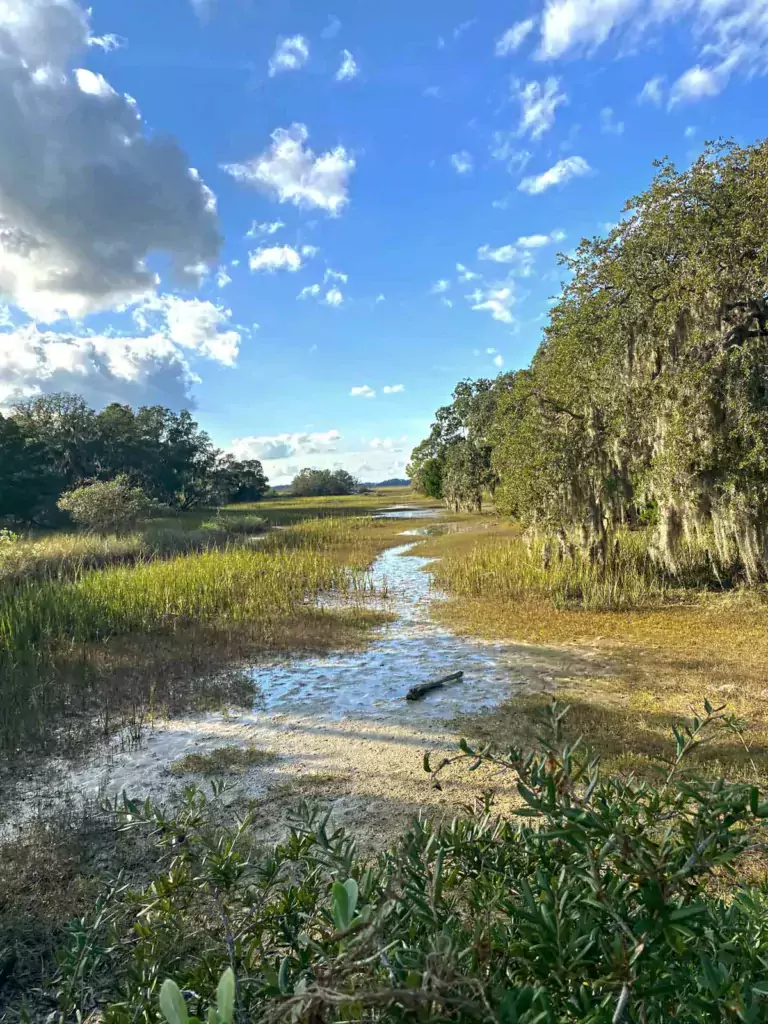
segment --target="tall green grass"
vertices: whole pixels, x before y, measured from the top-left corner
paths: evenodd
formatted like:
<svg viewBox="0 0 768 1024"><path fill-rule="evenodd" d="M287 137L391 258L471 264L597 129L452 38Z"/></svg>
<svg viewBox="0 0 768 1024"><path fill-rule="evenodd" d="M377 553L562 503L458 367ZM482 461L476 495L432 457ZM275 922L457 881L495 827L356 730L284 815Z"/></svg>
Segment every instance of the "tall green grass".
<svg viewBox="0 0 768 1024"><path fill-rule="evenodd" d="M95 649L108 650L110 642L120 638L160 636L207 626L227 631L246 626L249 637L267 637L276 624L301 614L321 592L360 596L368 587L366 568L373 552L366 521L345 519L306 524L275 532L258 545L231 544L225 548L90 571L73 578L16 579L0 584L0 749L50 732L55 709L64 714L94 687L87 677L95 671L87 653Z"/></svg>
<svg viewBox="0 0 768 1024"><path fill-rule="evenodd" d="M560 557L556 548L542 539L527 541L521 538L491 539L479 543L467 553L447 553L432 569L437 586L455 595L490 598L506 602L545 599L557 608L578 607L587 610L624 609L657 606L693 587L719 586L719 578L708 556L706 543L694 541L683 543L674 572L666 568L654 557L647 533L626 531L618 535L604 566L591 561L585 552L575 549Z"/></svg>

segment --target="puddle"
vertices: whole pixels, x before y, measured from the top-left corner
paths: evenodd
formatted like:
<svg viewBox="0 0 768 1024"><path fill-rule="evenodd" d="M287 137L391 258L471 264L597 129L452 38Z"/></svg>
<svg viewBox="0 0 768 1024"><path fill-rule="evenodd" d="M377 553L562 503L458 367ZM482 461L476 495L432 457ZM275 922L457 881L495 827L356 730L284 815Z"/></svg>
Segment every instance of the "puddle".
<svg viewBox="0 0 768 1024"><path fill-rule="evenodd" d="M443 514L443 510L438 508L425 508L415 507L411 505L396 505L390 507L378 509L374 513L372 518L393 519L411 519L436 518Z"/></svg>

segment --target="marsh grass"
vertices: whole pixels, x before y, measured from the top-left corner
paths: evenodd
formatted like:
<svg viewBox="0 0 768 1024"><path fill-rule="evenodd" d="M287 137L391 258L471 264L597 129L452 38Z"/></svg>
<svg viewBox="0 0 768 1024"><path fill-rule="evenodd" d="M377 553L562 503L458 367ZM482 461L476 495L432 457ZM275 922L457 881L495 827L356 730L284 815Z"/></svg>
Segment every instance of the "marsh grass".
<svg viewBox="0 0 768 1024"><path fill-rule="evenodd" d="M617 537L604 566L590 560L585 552L575 548L561 556L555 547L542 539L527 541L519 536L504 538L493 536L467 550L448 552L433 569L436 584L455 594L469 597L482 596L502 601L547 600L555 609L611 610L653 607L686 596L689 589L721 586L703 542L690 541L683 545L674 571L669 571L655 558L647 535L642 532L623 531Z"/></svg>
<svg viewBox="0 0 768 1024"><path fill-rule="evenodd" d="M170 766L170 771L176 775L199 774L209 776L222 776L234 774L242 774L252 767L273 763L278 758L275 753L252 746L243 747L235 745L225 745L206 754L190 753Z"/></svg>
<svg viewBox="0 0 768 1024"><path fill-rule="evenodd" d="M722 734L698 754L706 771L742 781L768 781L768 611L764 592L757 589L720 590L695 548L674 578L643 575L642 548L629 549L625 561L608 581L555 564L549 572L531 555L513 525L500 524L494 528L432 538L415 550L438 560L429 567L437 584L450 598L433 604L432 617L461 634L497 641L561 647L565 664L571 654L583 663L569 680L566 669L555 690L558 699L572 706L565 725L570 739L581 738L603 758L608 773L646 772L653 758L671 753L670 725L707 699L722 701L745 724L745 744L733 733ZM539 713L551 698L550 692L516 697L489 715L461 723L466 732L499 742L535 740ZM583 658L595 663L594 676L584 673ZM698 579L708 582L710 589L690 585Z"/></svg>
<svg viewBox="0 0 768 1024"><path fill-rule="evenodd" d="M367 569L373 557L393 539L392 525L351 518L335 518L291 527L267 536L257 547L238 543L219 549L90 571L74 578L15 581L0 585L0 751L69 746L85 732L103 731L145 713L141 709L180 709L187 700L196 707L199 693L209 686L200 676L271 650L320 650L360 640L365 631L385 618L361 605L371 589ZM335 595L344 605L337 611L316 609L315 600L321 593Z"/></svg>

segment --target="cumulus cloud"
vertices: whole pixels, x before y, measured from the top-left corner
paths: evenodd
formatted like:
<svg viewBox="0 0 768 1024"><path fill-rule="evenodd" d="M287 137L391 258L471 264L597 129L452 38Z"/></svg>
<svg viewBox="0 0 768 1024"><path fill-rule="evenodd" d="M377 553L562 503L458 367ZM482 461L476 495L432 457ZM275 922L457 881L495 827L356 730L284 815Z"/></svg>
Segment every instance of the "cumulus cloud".
<svg viewBox="0 0 768 1024"><path fill-rule="evenodd" d="M227 366L235 365L241 341L241 332L230 328L231 310L211 302L195 298L187 299L172 295L164 295L151 298L135 309L133 314L135 322L145 331L154 331L162 335L179 348L192 350L205 357Z"/></svg>
<svg viewBox="0 0 768 1024"><path fill-rule="evenodd" d="M509 244L495 248L493 248L486 244L482 246L478 249L478 258L485 261L491 261L501 263L512 263L519 255L518 249L513 245Z"/></svg>
<svg viewBox="0 0 768 1024"><path fill-rule="evenodd" d="M375 450L394 452L403 452L402 443L406 438L397 439L389 437L381 438L376 437L370 443L369 447Z"/></svg>
<svg viewBox="0 0 768 1024"><path fill-rule="evenodd" d="M493 360L494 365L500 369L503 367L504 361L502 354L497 354Z"/></svg>
<svg viewBox="0 0 768 1024"><path fill-rule="evenodd" d="M342 52L342 62L338 70L335 75L335 80L340 82L352 80L359 75L359 68L352 54L345 48Z"/></svg>
<svg viewBox="0 0 768 1024"><path fill-rule="evenodd" d="M138 333L128 336L96 334L77 335L72 333L43 330L35 323L0 333L0 405L6 405L21 398L61 391L71 391L82 395L90 404L99 407L113 401L132 404L162 404L177 408L190 404L189 387L198 380L188 361L188 354L229 366L235 365L241 341L241 333L230 326L231 311L210 302L166 295L151 297L133 311Z"/></svg>
<svg viewBox="0 0 768 1024"><path fill-rule="evenodd" d="M550 77L543 83L533 81L525 83L518 79L513 80L511 87L512 98L520 104L520 120L517 133L520 137L527 135L534 140L538 139L551 129L554 124L557 107L567 102L566 94L558 91L560 83L558 78Z"/></svg>
<svg viewBox="0 0 768 1024"><path fill-rule="evenodd" d="M332 307L338 307L342 305L344 301L344 297L342 292L337 288L335 287L328 290L323 301L323 303Z"/></svg>
<svg viewBox="0 0 768 1024"><path fill-rule="evenodd" d="M486 311L490 313L493 319L506 324L512 324L514 320L511 309L515 301L513 289L508 283L500 286L492 286L488 288L476 290L470 297L473 311Z"/></svg>
<svg viewBox="0 0 768 1024"><path fill-rule="evenodd" d="M366 384L367 385L353 386L350 391L350 396L355 397L361 397L369 399L375 398L376 394L376 391Z"/></svg>
<svg viewBox="0 0 768 1024"><path fill-rule="evenodd" d="M303 300L309 298L314 298L319 296L321 292L321 288L320 284L316 283L311 285L303 287L297 297L297 298Z"/></svg>
<svg viewBox="0 0 768 1024"><path fill-rule="evenodd" d="M305 65L309 57L309 48L306 39L300 34L292 37L278 39L275 50L269 62L268 72L271 77L283 72L299 70Z"/></svg>
<svg viewBox="0 0 768 1024"><path fill-rule="evenodd" d="M382 390L384 394L390 394L401 393L405 391L405 386L402 384L392 385L384 386Z"/></svg>
<svg viewBox="0 0 768 1024"><path fill-rule="evenodd" d="M733 72L749 77L768 74L768 6L764 0L547 0L541 23L541 43L538 56L543 59L559 58L577 52L591 53L612 38L635 47L645 34L651 35L661 25L678 23L686 19L692 23L689 30L699 45L700 64L688 71L675 100L698 99L721 92Z"/></svg>
<svg viewBox="0 0 768 1024"><path fill-rule="evenodd" d="M132 301L156 288L156 277L146 266L147 256L161 250L169 255L172 271L180 283L193 281L201 268L216 262L220 246L215 199L176 142L170 137L148 135L134 100L115 91L101 75L71 67L78 54L87 50L90 35L88 15L72 0L5 0L0 6L0 125L4 154L0 164L0 293L35 318L48 322L64 316L80 317Z"/></svg>
<svg viewBox="0 0 768 1024"><path fill-rule="evenodd" d="M538 248L543 247L549 244L558 243L564 240L566 236L562 230L555 230L548 234L536 234L525 236L520 236L515 245L525 248Z"/></svg>
<svg viewBox="0 0 768 1024"><path fill-rule="evenodd" d="M272 460L299 457L336 452L342 439L341 433L337 430L330 430L326 432L310 433L287 433L275 435L246 436L233 439L230 445L230 450L238 459L247 459Z"/></svg>
<svg viewBox="0 0 768 1024"><path fill-rule="evenodd" d="M473 157L468 151L464 150L453 154L450 159L453 167L456 172L461 175L466 174L471 172L473 168Z"/></svg>
<svg viewBox="0 0 768 1024"><path fill-rule="evenodd" d="M9 333L0 334L0 408L25 398L62 391L71 391L81 395L92 405L99 408L111 402L127 404L160 404L178 408L189 404L189 386L196 380L183 356L167 337L156 335L145 338L117 338L97 335L84 337L41 330L35 325L29 325Z"/></svg>
<svg viewBox="0 0 768 1024"><path fill-rule="evenodd" d="M249 254L249 268L255 272L261 271L272 273L278 270L286 270L292 273L300 270L303 265L303 256L314 254L301 252L288 245L260 248Z"/></svg>
<svg viewBox="0 0 768 1024"><path fill-rule="evenodd" d="M535 27L535 22L533 17L516 23L507 30L499 39L496 44L495 51L497 57L504 57L514 52L519 48Z"/></svg>
<svg viewBox="0 0 768 1024"><path fill-rule="evenodd" d="M707 97L718 95L724 89L728 79L717 71L696 66L683 73L672 86L669 101L670 107L682 102L694 102Z"/></svg>
<svg viewBox="0 0 768 1024"><path fill-rule="evenodd" d="M559 161L551 168L539 175L524 178L518 187L522 191L532 195L540 194L552 187L562 185L566 183L573 178L589 174L592 170L586 160L579 156L572 156Z"/></svg>
<svg viewBox="0 0 768 1024"><path fill-rule="evenodd" d="M322 209L336 217L348 202L349 177L355 168L355 160L342 145L318 156L307 146L308 131L305 125L295 123L289 129L279 128L272 133L272 146L247 162L224 165L223 169L238 181L259 188L283 203L289 202L298 207Z"/></svg>

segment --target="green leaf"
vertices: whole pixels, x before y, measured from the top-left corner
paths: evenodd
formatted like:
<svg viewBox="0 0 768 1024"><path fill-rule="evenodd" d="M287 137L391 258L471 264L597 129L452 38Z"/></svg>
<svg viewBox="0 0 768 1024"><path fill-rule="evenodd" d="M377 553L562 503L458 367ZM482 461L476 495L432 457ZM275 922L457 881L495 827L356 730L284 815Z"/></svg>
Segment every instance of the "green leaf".
<svg viewBox="0 0 768 1024"><path fill-rule="evenodd" d="M351 922L354 916L358 901L359 895L359 889L357 881L351 877L344 883L344 887L347 893L348 901L348 920Z"/></svg>
<svg viewBox="0 0 768 1024"><path fill-rule="evenodd" d="M235 985L235 976L231 967L225 971L220 980L217 991L217 1009L219 1020L222 1024L232 1024L234 1013Z"/></svg>
<svg viewBox="0 0 768 1024"><path fill-rule="evenodd" d="M161 988L159 1001L160 1009L168 1024L188 1024L188 1015L186 1005L181 992L176 983L170 979L166 979Z"/></svg>
<svg viewBox="0 0 768 1024"><path fill-rule="evenodd" d="M430 761L430 757L429 752L425 752L423 762L423 768L426 773L431 773Z"/></svg>

